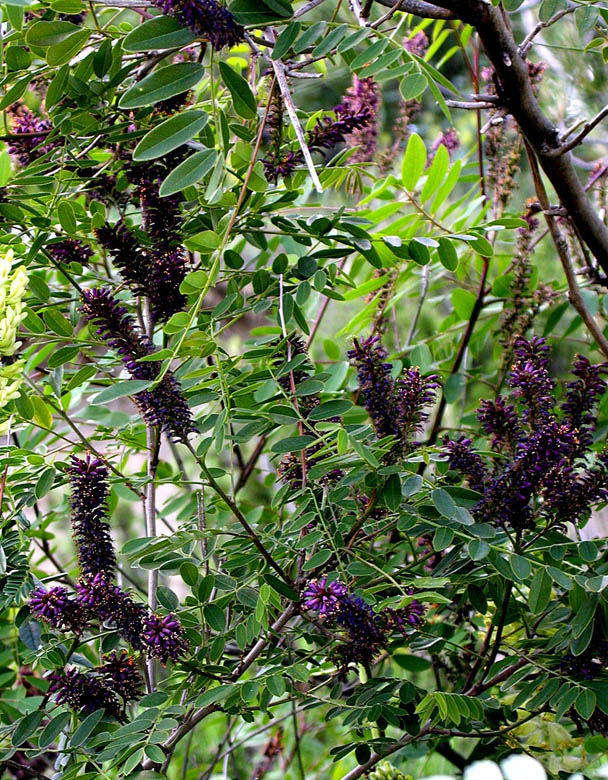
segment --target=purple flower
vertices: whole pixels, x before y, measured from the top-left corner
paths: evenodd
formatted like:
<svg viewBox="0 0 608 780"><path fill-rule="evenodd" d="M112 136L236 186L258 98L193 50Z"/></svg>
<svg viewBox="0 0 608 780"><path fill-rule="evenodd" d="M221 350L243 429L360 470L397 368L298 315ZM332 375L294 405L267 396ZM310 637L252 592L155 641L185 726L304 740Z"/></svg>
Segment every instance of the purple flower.
<svg viewBox="0 0 608 780"><path fill-rule="evenodd" d="M67 704L75 713L88 714L98 710L105 710L106 716L121 719L119 703L115 694L97 677L90 673L82 673L73 668L64 672L54 673L48 676L50 683L48 690L49 694L53 696L58 704Z"/></svg>
<svg viewBox="0 0 608 780"><path fill-rule="evenodd" d="M30 592L28 602L31 613L35 616L47 622L52 628L72 632L78 634L82 633L88 621L88 611L77 601L71 599L66 588L56 585L48 590L42 587L35 588Z"/></svg>
<svg viewBox="0 0 608 780"><path fill-rule="evenodd" d="M174 314L183 310L187 300L186 296L180 291L180 286L186 275L187 271L185 256L182 247L162 250L158 249L152 254L150 271L147 281L147 293L151 303L153 319L160 322L165 322Z"/></svg>
<svg viewBox="0 0 608 780"><path fill-rule="evenodd" d="M148 656L158 658L164 665L170 659L175 662L188 648L188 643L184 634L184 630L175 615L169 614L161 617L155 614L150 614L144 619L143 630L143 642L145 651Z"/></svg>
<svg viewBox="0 0 608 780"><path fill-rule="evenodd" d="M366 106L356 109L351 109L347 104L334 107L335 119L326 116L317 120L315 126L309 131L307 141L309 149L319 151L324 149L329 150L341 143L356 130L360 130L368 125L373 118L371 107Z"/></svg>
<svg viewBox="0 0 608 780"><path fill-rule="evenodd" d="M153 0L154 4L165 14L173 16L194 32L199 37L203 37L209 40L215 49L219 50L227 46L232 47L244 40L245 30L235 19L232 14L215 0Z"/></svg>
<svg viewBox="0 0 608 780"><path fill-rule="evenodd" d="M409 38L404 40L403 45L406 51L423 58L428 48L428 39L426 35L423 31L420 31Z"/></svg>
<svg viewBox="0 0 608 780"><path fill-rule="evenodd" d="M286 152L277 154L271 154L262 159L265 175L268 180L276 183L280 177L285 178L292 174L295 169L304 162L304 157L301 151L286 150Z"/></svg>
<svg viewBox="0 0 608 780"><path fill-rule="evenodd" d="M386 608L381 611L380 616L386 626L387 630L396 629L406 637L410 631L417 629L423 623L426 610L425 606L420 602L413 598L406 606L398 609Z"/></svg>
<svg viewBox="0 0 608 780"><path fill-rule="evenodd" d="M67 471L70 479L71 493L71 520L75 542L77 547L80 570L85 575L102 573L110 578L115 571L116 561L110 529L107 519L107 509L108 491L107 480L108 472L102 461L87 454L83 460L74 456Z"/></svg>
<svg viewBox="0 0 608 780"><path fill-rule="evenodd" d="M333 620L346 631L347 641L340 643L335 652L341 672L345 673L351 664L361 664L368 665L373 659L387 644L391 630L399 630L405 637L423 623L425 608L421 603L414 599L405 607L397 609L385 608L378 613L362 599L348 592L343 583L335 580L329 583L325 577L308 582L301 594L301 603L304 608L314 611L323 617Z"/></svg>
<svg viewBox="0 0 608 780"><path fill-rule="evenodd" d="M123 639L129 643L135 650L142 650L144 646L143 626L147 615L147 610L145 606L133 600L129 594L107 580L100 574L81 578L76 585L77 597L79 602L85 607L96 614L100 622L106 622L114 626Z"/></svg>
<svg viewBox="0 0 608 780"><path fill-rule="evenodd" d="M342 597L346 595L346 588L344 584L336 580L328 583L326 577L320 578L322 579L309 581L301 594L301 602L303 607L316 612L323 617L334 616L337 612L340 606Z"/></svg>
<svg viewBox="0 0 608 780"><path fill-rule="evenodd" d="M580 520L586 516L595 503L608 501L608 449L605 449L596 459L594 464L590 468L580 471L565 463L560 464L549 472L543 481L543 487L542 492L543 498L542 513L559 523L571 522L578 526Z"/></svg>
<svg viewBox="0 0 608 780"><path fill-rule="evenodd" d="M440 134L433 143L430 148L427 163L427 167L431 163L436 152L439 146L444 146L448 152L449 157L460 145L460 141L457 133L454 128L449 128L448 130Z"/></svg>
<svg viewBox="0 0 608 780"><path fill-rule="evenodd" d="M599 401L606 391L607 383L601 376L608 374L608 363L604 363L593 365L582 355L577 355L571 372L577 379L567 384L566 398L561 407L564 417L577 431L582 449L591 443L596 421L596 408Z"/></svg>
<svg viewBox="0 0 608 780"><path fill-rule="evenodd" d="M336 622L346 630L349 639L348 650L343 650L343 660L349 659L351 663L358 663L369 664L382 648L386 646L388 640L385 632L378 617L374 612L373 608L360 598L352 595L346 595L340 601L340 608L336 616Z"/></svg>
<svg viewBox="0 0 608 780"><path fill-rule="evenodd" d="M47 246L47 251L56 262L61 263L65 263L76 262L84 266L87 265L92 255L92 251L89 246L77 239L67 239L52 243Z"/></svg>
<svg viewBox="0 0 608 780"><path fill-rule="evenodd" d="M125 703L137 700L141 695L143 684L143 680L137 668L135 659L124 651L120 653L111 653L103 658L103 664L98 669L98 673L108 687L116 694L122 698Z"/></svg>
<svg viewBox="0 0 608 780"><path fill-rule="evenodd" d="M154 352L154 347L148 339L137 330L132 319L106 287L83 291L81 312L86 319L97 327L97 335L121 356L124 365L133 378L153 381L160 371L160 365L157 361L138 362L139 359ZM170 371L160 383L150 390L141 391L134 396L139 409L146 422L152 425L157 425L168 435L177 440L186 440L189 434L197 430L187 403L183 396L178 382Z"/></svg>
<svg viewBox="0 0 608 780"><path fill-rule="evenodd" d="M462 435L458 440L454 441L447 437L444 439L442 451L448 456L449 466L451 470L459 471L466 479L472 489L482 493L489 479L489 473L480 455L473 450L471 440Z"/></svg>
<svg viewBox="0 0 608 780"><path fill-rule="evenodd" d="M132 287L134 293L138 295L146 295L147 279L149 272L150 260L146 251L142 248L141 243L122 219L112 226L107 223L95 230L95 235L100 245L109 252L124 281Z"/></svg>
<svg viewBox="0 0 608 780"><path fill-rule="evenodd" d="M179 242L181 225L180 204L181 198L179 194L161 198L159 192L162 181L159 177L154 179L141 179L138 188L138 195L142 211L142 227L147 235L161 241L163 244L170 245Z"/></svg>
<svg viewBox="0 0 608 780"><path fill-rule="evenodd" d="M369 414L378 437L392 435L397 439L398 445L402 452L407 452L412 447L412 438L423 429L424 422L429 418L426 408L435 401L435 391L438 386L435 374L425 377L421 376L419 367L409 367L395 382L390 375L391 365L385 361L386 351L375 336L360 342L355 339L353 349L348 352L348 356L356 369L364 405Z"/></svg>
<svg viewBox="0 0 608 780"><path fill-rule="evenodd" d="M496 401L486 400L481 401L477 416L485 434L492 437L491 442L493 449L500 451L506 450L513 451L521 435L515 407L511 404L507 403L502 396L497 396Z"/></svg>
<svg viewBox="0 0 608 780"><path fill-rule="evenodd" d="M179 289L187 271L184 253L178 242L174 218L169 207L167 211L168 217L164 220L162 205L165 199L158 199L159 203L153 208L144 208L145 224L154 246L145 249L134 232L121 220L113 226L107 224L96 230L96 236L100 244L108 250L123 279L132 289L135 294L149 297L154 322L165 322L173 314L183 309L187 298ZM152 196L148 193L146 203L150 206Z"/></svg>
<svg viewBox="0 0 608 780"><path fill-rule="evenodd" d="M366 107L356 111L351 111L348 107L340 105L334 109L335 119L327 116L321 119L317 119L315 126L307 133L307 144L310 150L320 152L331 149L342 142L356 130L360 130L369 124L373 118L370 110ZM290 175L296 167L304 162L304 157L301 150L295 151L289 150L283 153L275 150L262 160L266 177L269 181L276 182L280 176L284 177Z"/></svg>
<svg viewBox="0 0 608 780"><path fill-rule="evenodd" d="M379 122L378 115L380 100L380 93L377 83L371 78L360 79L353 73L352 85L347 90L342 103L343 109L354 116L363 111L369 112L369 119L366 124L352 130L345 138L346 143L349 148L358 147L356 152L349 159L353 162L369 162L373 160L377 149L378 126Z"/></svg>
<svg viewBox="0 0 608 780"><path fill-rule="evenodd" d="M521 399L524 408L523 415L523 420L531 426L535 426L548 417L553 403L554 384L549 375L548 366L548 347L544 339L535 337L528 341L520 337L515 340L515 361L512 367L508 382L513 391L513 396Z"/></svg>
<svg viewBox="0 0 608 780"><path fill-rule="evenodd" d="M22 166L26 166L59 146L61 142L57 139L47 140L49 134L53 131L53 126L49 120L39 118L25 106L19 106L11 128L12 136L9 141L8 148L10 154L14 155Z"/></svg>
<svg viewBox="0 0 608 780"><path fill-rule="evenodd" d="M385 361L387 354L377 337L371 337L360 342L354 338L354 347L346 354L356 369L360 390L363 397L363 403L370 416L378 438L382 438L388 435L397 435L395 423L393 400L394 392L394 382L390 374L391 370L391 365Z"/></svg>
<svg viewBox="0 0 608 780"><path fill-rule="evenodd" d="M422 377L420 373L420 367L408 367L402 376L395 381L395 410L399 436L402 441L407 442L417 433L421 432L429 415L426 408L433 404L436 398L435 390L439 387L436 375Z"/></svg>
<svg viewBox="0 0 608 780"><path fill-rule="evenodd" d="M508 524L517 529L523 528L530 524L533 507L531 503L534 497L541 492L545 481L557 466L561 468L563 461L569 457L577 444L569 427L559 426L555 421L551 421L519 443L515 456L498 476L491 479L484 491L484 498L472 509L472 515L481 520L493 520L501 525Z"/></svg>

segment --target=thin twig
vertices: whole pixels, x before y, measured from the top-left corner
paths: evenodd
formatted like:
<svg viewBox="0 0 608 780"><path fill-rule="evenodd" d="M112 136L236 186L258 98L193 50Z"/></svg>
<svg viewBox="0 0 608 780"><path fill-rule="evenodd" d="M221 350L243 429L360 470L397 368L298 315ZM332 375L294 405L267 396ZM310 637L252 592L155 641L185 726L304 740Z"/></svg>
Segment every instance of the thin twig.
<svg viewBox="0 0 608 780"><path fill-rule="evenodd" d="M326 0L311 0L300 8L295 11L293 15L293 19L298 18L306 14L325 1Z"/></svg>
<svg viewBox="0 0 608 780"><path fill-rule="evenodd" d="M446 105L451 108L466 110L492 109L496 108L496 104L486 101L468 101L446 100Z"/></svg>
<svg viewBox="0 0 608 780"><path fill-rule="evenodd" d="M519 47L519 49L521 56L525 56L531 45L535 37L543 30L551 26L564 16L572 12L578 8L577 4L555 13L550 19L545 22L538 22L522 42Z"/></svg>
<svg viewBox="0 0 608 780"><path fill-rule="evenodd" d="M292 586L292 581L266 549L255 532L233 500L225 492L212 476L203 458L198 456L196 452L190 443L186 441L186 445L196 460L204 474L210 486L220 497L227 505L233 514L251 539L254 545L268 564L288 585Z"/></svg>
<svg viewBox="0 0 608 780"><path fill-rule="evenodd" d="M608 106L606 106L584 125L581 129L569 142L565 143L558 147L549 149L545 151L545 155L551 157L557 157L562 155L579 145L582 141L604 118L608 116Z"/></svg>

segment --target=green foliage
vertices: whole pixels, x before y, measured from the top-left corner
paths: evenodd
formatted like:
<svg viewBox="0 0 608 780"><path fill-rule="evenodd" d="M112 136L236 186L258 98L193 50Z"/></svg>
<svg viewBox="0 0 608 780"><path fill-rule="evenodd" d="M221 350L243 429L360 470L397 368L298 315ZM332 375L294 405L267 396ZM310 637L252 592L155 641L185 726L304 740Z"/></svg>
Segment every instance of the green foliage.
<svg viewBox="0 0 608 780"><path fill-rule="evenodd" d="M229 9L248 36L220 51L174 16L128 3L14 2L3 6L2 106L6 128L0 159L0 254L29 277L23 315L10 314L10 283L0 280L6 304L2 322L20 341L3 354L0 381L14 389L0 416L0 766L10 774L21 763L61 778L215 777L225 759L233 777L335 778L404 779L428 771L454 771L454 750L469 759L500 759L512 749L537 754L555 776L604 759L608 708L605 534L597 517L605 492L563 522L547 518L540 499L521 528L477 512L482 494L448 467L442 436L472 438L496 478L518 452L496 452L475 417L480 401L505 392L517 337L534 334L552 338L558 402L568 395L563 379L576 351L600 360L587 312L601 334L608 306L596 268L560 210L560 220L580 280L584 309L571 307L572 292L526 198L536 194L524 176L515 192L510 176L525 166L515 128L498 105L479 118L453 106L473 92L498 100L492 80L480 81L479 42L467 24L424 19L372 2L370 24L360 24L348 3L233 0ZM97 455L109 469L107 513L119 561L119 585L161 617L176 613L189 649L163 666L127 641L111 617L96 614L78 634L48 624L27 602L33 588L82 585L71 529L70 456ZM49 675L73 668L92 676L111 652L125 649L146 680L146 692L121 706L121 720L96 705L73 711L50 687ZM334 580L371 608L384 640L358 643L344 613L314 610L304 602L307 585ZM107 286L129 315L144 349L133 358L115 336L82 317L82 291ZM376 390L389 422L405 426L405 404L389 405L411 375L439 385L409 436L379 431L369 393ZM559 22L596 67L606 39L605 11L589 2ZM589 447L572 470L582 474L601 461L608 420L608 402L601 392ZM371 335L387 348L370 388L351 353ZM172 442L160 428L183 398L198 432ZM368 120L343 133L344 112L367 83ZM527 32L518 2L502 2L521 40ZM544 24L566 5L546 0L534 12ZM600 214L605 214L605 176L590 188ZM550 104L554 72L537 87L542 106ZM153 319L153 299L175 306ZM160 420L149 415L150 398L160 398ZM313 144L316 135L331 131L330 142ZM117 247L106 235L119 223ZM415 616L398 626L389 615ZM174 381L177 395L160 395ZM491 118L485 143L479 130Z"/></svg>

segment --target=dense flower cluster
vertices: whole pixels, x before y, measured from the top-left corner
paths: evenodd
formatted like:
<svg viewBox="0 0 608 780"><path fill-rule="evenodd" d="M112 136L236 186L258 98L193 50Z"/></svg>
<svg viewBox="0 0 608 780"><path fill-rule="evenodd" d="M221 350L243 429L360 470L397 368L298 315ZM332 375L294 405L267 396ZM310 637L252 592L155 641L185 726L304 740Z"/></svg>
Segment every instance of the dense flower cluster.
<svg viewBox="0 0 608 780"><path fill-rule="evenodd" d="M184 631L176 617L171 614L160 616L153 614L148 614L143 621L143 638L147 654L151 657L157 658L164 664L170 659L174 662L184 653L188 646L184 636Z"/></svg>
<svg viewBox="0 0 608 780"><path fill-rule="evenodd" d="M356 151L349 159L354 162L369 162L373 160L377 149L377 139L379 128L379 119L380 93L378 85L372 78L359 79L356 75L353 75L352 84L347 90L342 103L343 110L353 115L359 114L363 111L369 113L369 121L364 125L355 129L345 137L347 145L352 148L356 146Z"/></svg>
<svg viewBox="0 0 608 780"><path fill-rule="evenodd" d="M602 376L608 372L607 364L594 366L581 356L576 358L573 373L576 379L568 384L564 401L556 408L554 384L549 374L548 346L543 339L533 337L528 341L520 337L515 343L515 358L508 382L517 405L508 404L504 398L483 402L477 414L484 432L489 437L494 450L509 457L496 459L492 471L474 448L470 439L444 440L444 449L451 468L461 473L473 488L484 495L471 511L475 517L521 530L539 517L551 523L578 522L586 517L594 504L608 500L608 448L596 455L589 448L596 421L597 405L607 386Z"/></svg>
<svg viewBox="0 0 608 780"><path fill-rule="evenodd" d="M160 364L155 361L137 362L141 358L153 353L154 348L150 341L137 330L132 318L113 296L107 287L83 291L82 312L85 318L97 327L97 335L121 356L123 364L134 379L153 381L160 371ZM196 430L189 407L173 374L169 372L156 387L136 393L135 400L144 418L149 424L157 425L168 435L177 440L186 440L189 434Z"/></svg>
<svg viewBox="0 0 608 780"><path fill-rule="evenodd" d="M515 446L521 435L515 406L506 402L502 396L498 396L495 401L489 400L481 401L477 414L478 419L485 434L491 437L492 448L497 451L514 451Z"/></svg>
<svg viewBox="0 0 608 780"><path fill-rule="evenodd" d="M453 152L457 150L460 145L460 141L457 133L454 128L450 128L438 136L430 147L427 165L431 162L439 146L444 146L451 157Z"/></svg>
<svg viewBox="0 0 608 780"><path fill-rule="evenodd" d="M325 620L331 620L346 631L348 639L337 648L336 654L340 666L344 671L352 664L369 664L373 659L387 644L391 633L396 630L406 637L424 622L425 607L414 598L405 606L398 609L385 608L377 612L361 598L349 592L344 584L336 580L329 582L326 577L307 582L300 594L302 608L315 612Z"/></svg>
<svg viewBox="0 0 608 780"><path fill-rule="evenodd" d="M143 622L148 612L144 605L136 601L126 592L99 574L93 576L83 576L76 585L77 599L88 611L100 621L112 625L124 640L137 650L146 650L146 645L143 636Z"/></svg>
<svg viewBox="0 0 608 780"><path fill-rule="evenodd" d="M61 142L57 139L47 140L53 129L51 122L47 119L43 119L37 116L25 106L19 106L11 126L11 136L8 146L9 151L22 166L26 166L56 148Z"/></svg>
<svg viewBox="0 0 608 780"><path fill-rule="evenodd" d="M173 16L190 29L199 37L203 37L209 40L215 49L219 50L227 46L232 47L244 40L245 30L235 19L233 15L216 0L154 0L154 4L161 10L163 14Z"/></svg>
<svg viewBox="0 0 608 780"><path fill-rule="evenodd" d="M130 286L135 294L149 298L153 320L163 322L185 307L186 298L179 288L187 273L185 254L180 240L181 220L178 196L163 198L159 196L160 179L141 176L137 179L137 195L142 211L142 226L145 236L139 236L121 220L113 226L106 224L96 230L96 236L101 246L108 251L126 283Z"/></svg>
<svg viewBox="0 0 608 780"><path fill-rule="evenodd" d="M136 700L142 694L143 680L136 666L135 659L124 651L119 653L113 652L103 658L103 663L98 669L99 674L109 687L122 698L125 703Z"/></svg>
<svg viewBox="0 0 608 780"><path fill-rule="evenodd" d="M334 110L335 119L327 116L317 119L315 126L308 131L306 141L310 150L320 152L329 150L343 142L356 131L361 131L371 123L374 118L372 110L367 105L353 110L345 105L339 105ZM301 150L275 151L270 152L262 161L266 177L269 181L276 182L280 176L285 177L291 174L296 167L304 163L304 157Z"/></svg>
<svg viewBox="0 0 608 780"><path fill-rule="evenodd" d="M424 31L420 31L403 41L403 45L406 51L417 56L424 57L428 48L429 41L427 36Z"/></svg>
<svg viewBox="0 0 608 780"><path fill-rule="evenodd" d="M73 668L49 675L49 694L53 696L58 704L64 703L77 713L86 714L103 709L107 717L123 720L125 707L130 702L135 701L142 695L143 681L133 657L124 652L112 653L108 656L104 656L102 665L86 671L81 672Z"/></svg>
<svg viewBox="0 0 608 780"><path fill-rule="evenodd" d="M77 239L66 239L47 245L47 251L56 262L61 263L65 263L76 262L84 266L87 265L92 255L92 251L89 246Z"/></svg>
<svg viewBox="0 0 608 780"><path fill-rule="evenodd" d="M107 509L108 491L107 480L108 472L101 460L91 457L88 453L83 460L73 456L68 472L70 480L71 493L72 526L78 553L79 567L83 575L102 573L112 578L116 566L116 562L109 524L107 520Z"/></svg>
<svg viewBox="0 0 608 780"><path fill-rule="evenodd" d="M315 612L324 617L329 617L334 616L338 612L342 598L346 595L347 591L346 586L338 580L327 582L327 577L323 577L318 580L313 580L308 582L301 595L302 606Z"/></svg>
<svg viewBox="0 0 608 780"><path fill-rule="evenodd" d="M411 449L413 437L423 429L424 424L428 418L428 408L434 401L438 385L435 374L423 378L418 367L411 367L405 370L402 376L395 380L391 377L391 365L385 361L387 353L376 336L360 341L354 339L354 347L347 355L356 369L363 403L369 414L378 438L394 435L399 450L406 452Z"/></svg>
<svg viewBox="0 0 608 780"><path fill-rule="evenodd" d="M89 673L83 673L72 668L65 671L49 675L50 685L48 691L55 699L58 704L67 704L74 712L85 714L89 714L97 710L104 710L107 717L121 719L120 705L116 694L105 684L103 680Z"/></svg>
<svg viewBox="0 0 608 780"><path fill-rule="evenodd" d="M38 587L32 590L29 595L29 606L32 614L48 623L51 628L80 634L85 628L89 620L89 613L79 601L71 598L67 588L56 586L47 590L43 587Z"/></svg>
<svg viewBox="0 0 608 780"><path fill-rule="evenodd" d="M111 626L131 647L151 658L157 658L164 664L170 659L174 661L186 652L188 645L182 626L175 615L156 615L111 581L117 564L106 519L107 485L107 471L100 461L88 455L83 459L73 458L69 471L72 493L72 522L81 571L74 599L65 587L37 588L30 593L29 606L33 615L46 621L53 629L81 634L93 620ZM119 654L113 653L104 659L104 663L91 673L81 673L73 669L51 675L50 693L55 695L59 703L66 703L77 712L90 712L103 708L107 715L120 719L122 715L118 697L125 703L138 698L141 692L142 681L133 658L124 651Z"/></svg>

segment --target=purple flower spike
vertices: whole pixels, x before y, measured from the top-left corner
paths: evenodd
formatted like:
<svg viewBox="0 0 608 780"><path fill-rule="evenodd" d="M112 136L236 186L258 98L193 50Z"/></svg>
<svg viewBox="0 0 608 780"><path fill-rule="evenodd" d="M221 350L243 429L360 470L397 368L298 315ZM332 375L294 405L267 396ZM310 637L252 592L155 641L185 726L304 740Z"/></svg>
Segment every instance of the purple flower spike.
<svg viewBox="0 0 608 780"><path fill-rule="evenodd" d="M149 614L145 619L143 625L143 641L146 654L150 657L158 658L164 664L170 659L175 662L188 649L188 643L184 635L184 631L176 616L171 614L162 617L155 614Z"/></svg>
<svg viewBox="0 0 608 780"><path fill-rule="evenodd" d="M349 159L354 162L369 162L373 160L377 149L378 123L378 113L380 101L380 93L377 83L371 78L360 79L354 74L352 84L347 90L342 106L353 115L357 115L364 111L369 114L369 119L364 125L356 128L346 136L346 142L349 147L358 147L357 151Z"/></svg>
<svg viewBox="0 0 608 780"><path fill-rule="evenodd" d="M390 375L391 365L385 361L386 351L379 342L377 336L360 341L354 339L354 348L348 352L348 356L356 369L364 406L368 411L378 437L392 435L397 439L398 445L402 452L406 452L412 448L412 440L415 435L423 430L424 424L428 418L427 408L435 401L436 390L439 386L434 375L422 377L419 367L409 367L395 382Z"/></svg>
<svg viewBox="0 0 608 780"><path fill-rule="evenodd" d="M346 588L344 584L336 580L328 583L326 577L322 577L321 579L308 582L301 595L302 605L305 608L316 612L323 617L335 615L339 609L342 597L346 595Z"/></svg>
<svg viewBox="0 0 608 780"><path fill-rule="evenodd" d="M97 327L97 335L121 356L124 365L133 378L153 381L161 368L157 361L139 362L137 361L155 351L151 342L137 330L132 318L113 296L107 287L83 291L81 311L84 317ZM136 402L144 419L151 425L158 425L163 431L176 440L185 441L190 433L197 430L187 403L173 374L169 372L157 386L150 390L145 390L135 395Z"/></svg>
<svg viewBox="0 0 608 780"><path fill-rule="evenodd" d="M307 144L310 150L320 152L331 149L344 141L355 132L369 125L373 118L372 111L367 107L352 111L347 105L339 105L334 109L335 119L327 116L317 120L316 124L307 134ZM269 181L276 182L280 176L284 177L292 173L294 169L305 161L301 150L295 151L289 150L283 153L275 151L262 160L266 177Z"/></svg>
<svg viewBox="0 0 608 780"><path fill-rule="evenodd" d="M147 278L149 271L149 258L136 236L122 220L112 226L107 223L95 230L95 235L100 245L109 252L124 281L129 284L137 295L145 295Z"/></svg>
<svg viewBox="0 0 608 780"><path fill-rule="evenodd" d="M396 435L395 420L393 412L392 399L394 391L394 381L390 375L391 365L384 361L387 355L386 351L379 342L377 336L362 341L354 340L354 348L346 354L356 369L360 388L363 398L363 403L369 414L375 429L378 439L388 435Z"/></svg>
<svg viewBox="0 0 608 780"><path fill-rule="evenodd" d="M59 704L66 704L76 713L87 714L103 709L108 717L121 719L120 709L117 697L101 680L89 673L82 673L74 669L70 669L65 672L55 673L48 676L50 683L48 692L55 697L55 701Z"/></svg>
<svg viewBox="0 0 608 780"><path fill-rule="evenodd" d="M77 598L81 604L95 614L101 622L107 622L114 625L119 634L135 649L140 650L144 647L143 626L146 615L146 608L141 604L133 600L129 594L107 580L100 574L93 576L84 577L76 584Z"/></svg>
<svg viewBox="0 0 608 780"><path fill-rule="evenodd" d="M217 51L227 46L232 47L244 40L245 32L244 28L237 22L232 14L215 0L153 0L153 4L161 10L163 14L173 16L194 32L199 37L206 37Z"/></svg>
<svg viewBox="0 0 608 780"><path fill-rule="evenodd" d="M134 657L130 656L124 650L120 653L111 653L103 658L103 664L98 670L100 675L108 687L123 699L125 703L136 700L140 697L144 683L136 664Z"/></svg>
<svg viewBox="0 0 608 780"><path fill-rule="evenodd" d="M405 50L420 57L424 56L427 50L429 41L426 35L423 31L420 31L411 37L403 42Z"/></svg>
<svg viewBox="0 0 608 780"><path fill-rule="evenodd" d="M492 448L498 451L507 450L513 451L521 434L515 408L512 404L508 404L503 397L497 396L496 401L486 400L481 402L477 415L479 421L485 434L492 437Z"/></svg>
<svg viewBox="0 0 608 780"><path fill-rule="evenodd" d="M509 385L512 389L514 396L520 398L524 407L523 420L533 427L550 417L553 400L554 385L549 375L548 368L548 346L543 338L534 337L529 341L519 337L515 342L515 350L516 358L511 370Z"/></svg>
<svg viewBox="0 0 608 780"><path fill-rule="evenodd" d="M414 435L422 431L429 415L425 409L434 403L436 398L436 390L439 386L436 375L421 376L419 366L407 368L404 373L395 383L395 409L400 438L404 441L411 439Z"/></svg>
<svg viewBox="0 0 608 780"><path fill-rule="evenodd" d="M29 607L33 615L49 624L51 628L70 631L79 634L84 630L88 619L88 611L77 601L70 599L67 589L56 585L48 590L42 587L35 588L29 595Z"/></svg>
<svg viewBox="0 0 608 780"><path fill-rule="evenodd" d="M602 375L608 374L608 363L593 365L583 356L577 355L574 362L572 373L577 379L567 383L566 398L562 405L562 410L564 417L579 433L579 439L583 448L591 443L596 421L596 406L606 390L607 384Z"/></svg>
<svg viewBox="0 0 608 780"><path fill-rule="evenodd" d="M369 664L382 648L386 646L388 639L382 625L382 619L374 613L373 608L360 598L349 594L341 599L339 612L336 617L337 624L346 630L349 640L341 650L342 660L347 663L358 663Z"/></svg>
<svg viewBox="0 0 608 780"><path fill-rule="evenodd" d="M49 134L54 128L49 120L39 118L24 106L19 106L14 120L12 124L11 131L14 137L10 139L8 147L10 154L14 155L20 164L24 167L61 145L59 139L47 140Z"/></svg>
<svg viewBox="0 0 608 780"><path fill-rule="evenodd" d="M471 488L482 493L489 479L489 473L479 454L473 450L471 440L463 436L456 441L449 440L446 436L443 443L443 451L448 457L449 466L451 470L459 471L467 480Z"/></svg>
<svg viewBox="0 0 608 780"><path fill-rule="evenodd" d="M387 629L395 629L406 636L421 625L424 621L426 609L424 605L415 599L412 599L406 606L398 609L386 608L382 610L381 615L382 619L386 622Z"/></svg>
<svg viewBox="0 0 608 780"><path fill-rule="evenodd" d="M87 265L92 255L92 249L78 239L66 239L47 246L47 251L56 262L61 263L65 263L76 262L84 266Z"/></svg>
<svg viewBox="0 0 608 780"><path fill-rule="evenodd" d="M95 575L101 573L111 577L115 571L116 561L110 529L106 518L108 494L107 480L108 472L102 461L87 454L83 460L73 456L68 472L71 488L71 496L72 524L74 537L78 550L79 565L82 573Z"/></svg>
<svg viewBox="0 0 608 780"><path fill-rule="evenodd" d="M448 130L440 134L433 143L429 151L429 155L427 165L431 163L434 156L439 146L444 146L446 149L450 157L455 150L460 146L460 141L457 133L454 128L449 128Z"/></svg>

